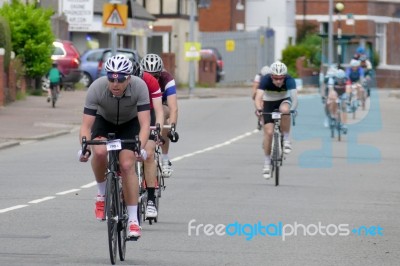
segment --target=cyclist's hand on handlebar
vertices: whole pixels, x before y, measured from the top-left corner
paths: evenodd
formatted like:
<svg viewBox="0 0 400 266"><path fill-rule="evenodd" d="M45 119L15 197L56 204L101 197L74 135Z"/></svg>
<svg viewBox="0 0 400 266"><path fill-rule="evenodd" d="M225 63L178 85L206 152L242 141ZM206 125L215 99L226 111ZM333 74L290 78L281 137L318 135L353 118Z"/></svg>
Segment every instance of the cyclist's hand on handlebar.
<svg viewBox="0 0 400 266"><path fill-rule="evenodd" d="M260 109L255 111L256 116L262 116L263 114L263 110Z"/></svg>
<svg viewBox="0 0 400 266"><path fill-rule="evenodd" d="M168 133L168 137L171 141L172 142L177 142L179 139L179 134L175 131L169 131Z"/></svg>
<svg viewBox="0 0 400 266"><path fill-rule="evenodd" d="M91 154L89 150L86 150L85 154L83 154L81 148L78 152L78 160L81 162L86 162L88 161Z"/></svg>
<svg viewBox="0 0 400 266"><path fill-rule="evenodd" d="M137 160L141 161L145 161L147 158L147 153L145 149L141 149L140 152L140 154L137 154L139 153L135 151L135 155Z"/></svg>

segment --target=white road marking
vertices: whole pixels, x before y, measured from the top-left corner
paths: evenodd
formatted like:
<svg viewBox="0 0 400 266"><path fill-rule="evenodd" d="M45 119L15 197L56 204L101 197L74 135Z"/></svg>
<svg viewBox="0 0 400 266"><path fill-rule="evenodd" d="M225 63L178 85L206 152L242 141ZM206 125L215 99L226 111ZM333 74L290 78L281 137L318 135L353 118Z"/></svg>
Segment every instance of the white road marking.
<svg viewBox="0 0 400 266"><path fill-rule="evenodd" d="M54 197L56 196L47 196L49 197L40 198L42 199L33 200L27 203L35 204L38 203L52 199L56 198Z"/></svg>
<svg viewBox="0 0 400 266"><path fill-rule="evenodd" d="M246 137L247 137L259 132L259 131L255 129L255 130L248 132L245 133L222 143L212 146L190 153L181 156L175 157L175 158L171 160L171 162L175 162L183 159L186 158L217 149L231 144ZM3 213L14 210L30 206L28 205L18 205L4 209L0 209L0 213ZM43 198L30 201L28 203L32 204L36 204L38 203L57 198L54 196L48 196ZM72 190L68 190L56 193L56 195L60 195L58 196L64 195L75 192L80 191L80 189L70 189ZM92 187L96 185L95 181L81 186L82 190L83 189Z"/></svg>
<svg viewBox="0 0 400 266"><path fill-rule="evenodd" d="M10 211L18 209L29 206L30 205L17 205L15 206L3 209L0 210L0 213L4 213Z"/></svg>
<svg viewBox="0 0 400 266"><path fill-rule="evenodd" d="M56 193L56 195L63 195L75 192L81 190L79 189L72 189L70 190L69 190L61 192Z"/></svg>

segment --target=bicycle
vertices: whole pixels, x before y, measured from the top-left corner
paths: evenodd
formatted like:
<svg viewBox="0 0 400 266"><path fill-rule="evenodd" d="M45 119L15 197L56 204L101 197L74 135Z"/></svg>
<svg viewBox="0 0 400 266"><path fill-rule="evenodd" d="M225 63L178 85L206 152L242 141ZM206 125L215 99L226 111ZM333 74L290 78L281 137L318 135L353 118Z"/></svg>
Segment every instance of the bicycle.
<svg viewBox="0 0 400 266"><path fill-rule="evenodd" d="M121 262L125 260L126 248L126 241L131 240L135 241L138 239L133 237L129 238L127 236L128 213L124 200L122 188L122 182L119 170L119 162L118 155L123 143L128 144L135 144L135 151L140 153L140 141L137 135L134 139L125 139L127 140L115 139L115 133L108 133L108 136L106 140L87 140L86 137L82 137L82 154L91 153L87 148L88 145L106 145L108 153L108 163L106 175L105 215L107 216L102 220L107 220L109 250L111 263L114 265L116 261L117 246ZM140 215L139 210L137 215Z"/></svg>
<svg viewBox="0 0 400 266"><path fill-rule="evenodd" d="M161 136L161 129L159 123L155 126L151 126L150 129L156 143L155 153L156 175L155 199L155 203L158 214L160 209L160 200L162 192L166 188L163 174L162 169L161 145L165 142L164 141ZM144 217L143 221L148 220L150 225L151 225L153 221L156 223L158 222L158 217L148 217L142 216ZM164 125L163 128L166 129L175 130L175 123L170 125ZM144 180L143 173L144 173L143 168L143 164L138 166L142 170L140 171L141 179ZM146 207L147 206L143 205L142 212L144 216ZM147 196L142 199L147 201ZM145 182L144 182L142 187L145 187ZM141 192L145 195L146 192Z"/></svg>
<svg viewBox="0 0 400 266"><path fill-rule="evenodd" d="M283 164L284 157L283 148L283 135L280 129L281 117L283 115L292 115L292 123L295 127L295 116L298 112L294 110L291 110L290 113L282 113L278 110L274 110L273 112L263 112L263 114L270 114L274 123L274 127L271 148L271 175L275 180L275 186L279 186L279 180L280 168Z"/></svg>

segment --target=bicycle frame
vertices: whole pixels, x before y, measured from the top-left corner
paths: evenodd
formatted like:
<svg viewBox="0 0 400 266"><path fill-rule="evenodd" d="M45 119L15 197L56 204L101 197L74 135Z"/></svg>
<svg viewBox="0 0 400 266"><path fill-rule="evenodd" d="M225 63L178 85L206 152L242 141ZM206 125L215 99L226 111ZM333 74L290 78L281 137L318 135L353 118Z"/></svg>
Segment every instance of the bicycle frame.
<svg viewBox="0 0 400 266"><path fill-rule="evenodd" d="M140 152L140 142L138 136L133 140L125 140L115 139L115 133L109 133L107 140L86 140L86 136L82 138L82 154L91 153L87 148L88 145L106 145L108 153L108 161L106 177L106 183L105 212L106 216L104 220L107 220L108 234L109 250L111 263L115 265L116 259L116 251L118 246L120 260L125 261L126 243L127 240L138 240L134 238L128 239L127 236L127 231L128 216L125 203L123 198L122 181L119 172L119 152L122 148L122 143L131 144L135 144L135 150Z"/></svg>
<svg viewBox="0 0 400 266"><path fill-rule="evenodd" d="M275 186L279 186L279 176L280 168L283 164L284 157L283 148L283 136L281 132L280 126L281 122L281 115L291 115L297 112L292 110L287 114L276 110L269 113L262 113L265 114L270 114L272 117L274 123L274 127L272 140L271 147L271 165L272 167L271 172L271 176L273 176L275 180ZM295 120L293 115L292 124L295 125Z"/></svg>

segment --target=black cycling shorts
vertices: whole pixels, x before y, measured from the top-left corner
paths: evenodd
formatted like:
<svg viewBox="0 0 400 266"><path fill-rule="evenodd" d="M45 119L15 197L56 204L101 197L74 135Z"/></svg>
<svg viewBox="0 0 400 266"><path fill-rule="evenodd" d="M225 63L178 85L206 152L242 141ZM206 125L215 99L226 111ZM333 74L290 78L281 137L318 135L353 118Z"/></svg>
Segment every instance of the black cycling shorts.
<svg viewBox="0 0 400 266"><path fill-rule="evenodd" d="M282 102L288 102L290 106L291 105L291 101L290 97L289 97L276 101L264 101L263 110L264 113L270 113L277 109L279 110L279 108ZM273 123L272 115L270 114L263 114L264 124L271 123Z"/></svg>
<svg viewBox="0 0 400 266"><path fill-rule="evenodd" d="M92 128L91 138L93 139L97 137L103 137L107 138L108 133L115 133L115 139L134 139L136 135L138 135L140 130L140 126L137 116L129 121L119 125L116 125L106 120L100 115L96 115L96 119ZM126 149L134 151L135 145L133 144L128 144L122 143L122 149Z"/></svg>

